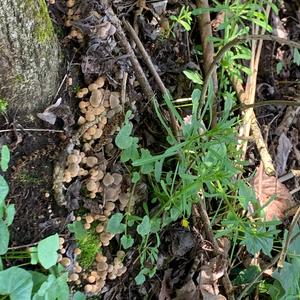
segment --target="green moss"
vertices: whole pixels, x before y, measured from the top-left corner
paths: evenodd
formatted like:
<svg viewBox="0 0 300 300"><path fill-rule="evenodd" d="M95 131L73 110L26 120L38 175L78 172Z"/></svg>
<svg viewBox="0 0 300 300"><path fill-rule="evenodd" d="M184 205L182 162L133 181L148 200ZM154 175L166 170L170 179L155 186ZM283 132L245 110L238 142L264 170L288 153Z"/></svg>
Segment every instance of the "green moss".
<svg viewBox="0 0 300 300"><path fill-rule="evenodd" d="M35 25L34 34L38 42L42 44L53 39L54 35L54 30L45 0L26 0L26 4L25 5L26 9L30 9L33 13L33 14L35 21Z"/></svg>
<svg viewBox="0 0 300 300"><path fill-rule="evenodd" d="M23 170L18 174L17 179L18 180L23 184L27 186L36 185L40 184L42 181L38 176L37 174L31 173L27 170Z"/></svg>
<svg viewBox="0 0 300 300"><path fill-rule="evenodd" d="M0 113L2 113L6 112L8 104L7 100L3 98L0 97Z"/></svg>
<svg viewBox="0 0 300 300"><path fill-rule="evenodd" d="M88 268L91 266L95 259L96 255L99 251L99 236L98 236L94 234L90 233L83 239L78 241L78 246L81 250L81 254L79 256L78 261L80 265L84 268Z"/></svg>

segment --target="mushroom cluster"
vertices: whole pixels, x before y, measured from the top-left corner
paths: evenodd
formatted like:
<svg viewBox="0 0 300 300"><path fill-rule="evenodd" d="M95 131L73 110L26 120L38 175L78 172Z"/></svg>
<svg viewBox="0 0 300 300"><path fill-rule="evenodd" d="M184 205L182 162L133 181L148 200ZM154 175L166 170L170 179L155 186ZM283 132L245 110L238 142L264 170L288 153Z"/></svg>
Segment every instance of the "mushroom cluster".
<svg viewBox="0 0 300 300"><path fill-rule="evenodd" d="M114 235L106 231L107 217L105 214L86 214L85 216L76 218L76 221L82 221L85 229L93 231L93 234L99 235L99 250L92 265L87 269L82 268L79 263L78 260L80 261L81 249L77 247L73 250L73 256L76 260L72 263L71 259L67 256L65 242L64 238L60 238L59 243L60 252L58 260L59 263L66 267L69 272L68 281L82 287L87 294L96 294L100 292L105 285L106 280L113 280L123 275L127 270L123 263L125 256L125 252L120 250L116 254L114 258L109 255L110 259L103 254L104 247L108 246ZM103 211L110 212L114 209L115 204L111 202L107 202Z"/></svg>

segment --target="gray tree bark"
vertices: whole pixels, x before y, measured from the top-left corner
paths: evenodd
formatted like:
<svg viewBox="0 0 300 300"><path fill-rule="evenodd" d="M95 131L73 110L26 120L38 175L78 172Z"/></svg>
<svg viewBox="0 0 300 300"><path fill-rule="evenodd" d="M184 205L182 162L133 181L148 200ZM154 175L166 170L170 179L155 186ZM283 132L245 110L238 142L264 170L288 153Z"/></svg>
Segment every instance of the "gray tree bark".
<svg viewBox="0 0 300 300"><path fill-rule="evenodd" d="M56 94L59 83L60 71L60 54L58 41L55 35L45 0L0 0L0 100L4 100L8 102L8 110L14 113L24 121L32 121L35 117L36 112L44 109L51 101L53 96Z"/></svg>

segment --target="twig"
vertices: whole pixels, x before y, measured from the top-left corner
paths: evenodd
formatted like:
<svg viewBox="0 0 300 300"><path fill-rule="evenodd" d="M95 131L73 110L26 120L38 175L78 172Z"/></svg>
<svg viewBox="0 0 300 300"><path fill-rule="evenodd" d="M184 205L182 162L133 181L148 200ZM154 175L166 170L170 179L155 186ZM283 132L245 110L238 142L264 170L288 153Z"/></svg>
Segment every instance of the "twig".
<svg viewBox="0 0 300 300"><path fill-rule="evenodd" d="M128 22L124 20L123 23L126 29L136 44L136 45L140 52L144 60L144 61L152 74L160 90L163 95L167 94L168 91L165 86L155 68L152 62L152 61L144 47L135 31L132 27ZM176 120L172 112L169 109L170 118L171 122L172 130L175 136L178 137L178 134Z"/></svg>
<svg viewBox="0 0 300 300"><path fill-rule="evenodd" d="M283 266L285 259L292 237L293 230L297 223L300 218L300 207L299 207L296 212L291 223L285 242L284 246L280 254L280 256L277 265L279 268L283 268Z"/></svg>
<svg viewBox="0 0 300 300"><path fill-rule="evenodd" d="M124 105L126 101L126 88L128 76L128 73L124 71L123 74L121 89L121 103Z"/></svg>
<svg viewBox="0 0 300 300"><path fill-rule="evenodd" d="M21 129L8 129L0 130L0 133L11 132L17 131L21 131L38 132L43 132L60 133L64 133L64 130L45 129L28 128L25 128Z"/></svg>
<svg viewBox="0 0 300 300"><path fill-rule="evenodd" d="M211 22L210 15L209 11L207 11L197 17L198 21L198 26L200 34L202 49L203 47L203 61L204 61L203 65L205 74L207 74L209 68L213 61L214 55L215 55L214 50L213 42L208 39L212 36ZM217 122L217 109L216 96L218 92L218 88L217 73L215 69L212 74L212 78L215 96L214 97L212 108L212 123L211 127L214 128ZM196 4L198 8L209 8L208 0L196 0Z"/></svg>
<svg viewBox="0 0 300 300"><path fill-rule="evenodd" d="M250 126L251 124L252 134L254 139L262 161L264 168L266 174L270 176L275 174L276 172L274 166L272 162L272 158L269 153L268 151L259 127L254 113L253 112L253 116Z"/></svg>

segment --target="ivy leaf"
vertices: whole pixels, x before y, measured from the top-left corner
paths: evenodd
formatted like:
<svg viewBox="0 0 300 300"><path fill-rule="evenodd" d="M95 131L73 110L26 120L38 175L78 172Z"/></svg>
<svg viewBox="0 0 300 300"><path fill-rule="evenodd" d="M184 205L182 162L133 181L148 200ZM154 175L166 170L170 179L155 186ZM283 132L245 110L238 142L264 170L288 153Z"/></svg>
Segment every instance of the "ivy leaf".
<svg viewBox="0 0 300 300"><path fill-rule="evenodd" d="M7 224L2 220L0 218L0 255L2 255L6 253L8 249L9 239L9 232Z"/></svg>
<svg viewBox="0 0 300 300"><path fill-rule="evenodd" d="M293 62L298 66L300 66L300 57L299 50L296 48L294 48L293 57Z"/></svg>
<svg viewBox="0 0 300 300"><path fill-rule="evenodd" d="M12 267L0 272L0 295L9 295L9 300L30 300L31 298L32 289L33 285L32 278L31 274L27 271L23 269L16 267Z"/></svg>
<svg viewBox="0 0 300 300"><path fill-rule="evenodd" d="M8 168L8 164L10 160L10 156L9 147L8 149L7 145L3 145L1 149L1 159L0 163L2 171L4 171L5 172Z"/></svg>
<svg viewBox="0 0 300 300"><path fill-rule="evenodd" d="M107 231L113 234L118 234L124 232L125 228L126 228L125 224L121 223L121 220L122 222L124 216L123 215L122 213L115 213L109 220L107 226Z"/></svg>
<svg viewBox="0 0 300 300"><path fill-rule="evenodd" d="M70 232L75 234L75 238L78 240L81 240L86 237L87 233L81 221L76 221L71 224L68 225L68 229Z"/></svg>
<svg viewBox="0 0 300 300"><path fill-rule="evenodd" d="M39 242L37 247L38 253L38 258L42 266L46 269L48 269L56 264L58 257L57 250L58 252L59 246L59 239L58 234L55 234L44 239Z"/></svg>
<svg viewBox="0 0 300 300"><path fill-rule="evenodd" d="M132 235L123 235L121 239L121 244L124 249L128 249L128 248L132 247L133 243L134 245L134 239L130 236Z"/></svg>
<svg viewBox="0 0 300 300"><path fill-rule="evenodd" d="M13 222L16 210L15 209L15 205L13 204L8 205L5 209L6 219L5 221L8 227L9 226L13 223Z"/></svg>
<svg viewBox="0 0 300 300"><path fill-rule="evenodd" d="M146 279L144 275L144 270L143 268L135 278L135 281L137 285L140 285L144 283Z"/></svg>
<svg viewBox="0 0 300 300"><path fill-rule="evenodd" d="M118 133L115 139L115 143L119 149L128 149L133 144L134 140L134 138L130 136L133 128L133 126L131 122L129 122L122 127Z"/></svg>
<svg viewBox="0 0 300 300"><path fill-rule="evenodd" d="M139 234L143 237L144 237L149 234L151 229L151 225L150 221L149 216L145 215L147 216L144 216L141 223L137 226L137 230L138 234Z"/></svg>
<svg viewBox="0 0 300 300"><path fill-rule="evenodd" d="M6 181L2 175L0 175L0 206L1 208L4 204L4 200L5 200L7 195L9 191L9 189L8 185Z"/></svg>
<svg viewBox="0 0 300 300"><path fill-rule="evenodd" d="M133 136L133 140L131 146L128 148L123 150L120 158L122 162L126 162L130 160L134 161L138 159L139 159L138 144L138 138L134 137Z"/></svg>

